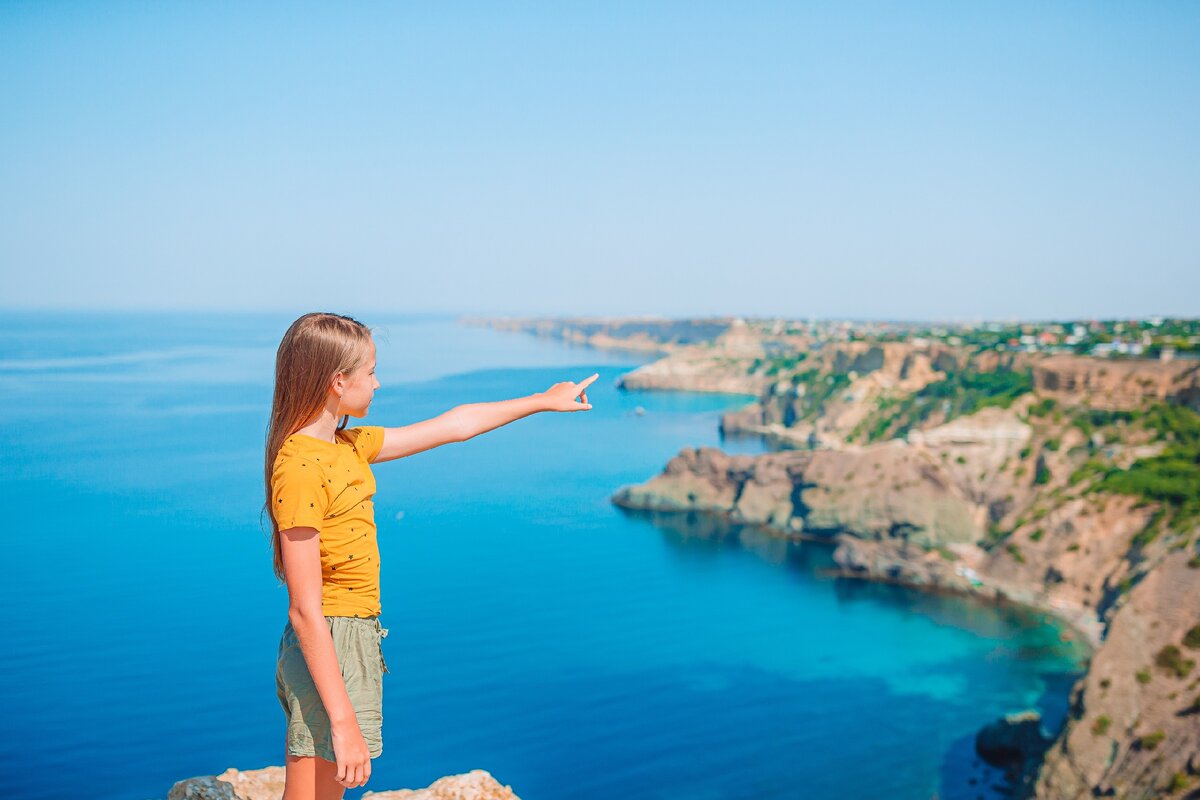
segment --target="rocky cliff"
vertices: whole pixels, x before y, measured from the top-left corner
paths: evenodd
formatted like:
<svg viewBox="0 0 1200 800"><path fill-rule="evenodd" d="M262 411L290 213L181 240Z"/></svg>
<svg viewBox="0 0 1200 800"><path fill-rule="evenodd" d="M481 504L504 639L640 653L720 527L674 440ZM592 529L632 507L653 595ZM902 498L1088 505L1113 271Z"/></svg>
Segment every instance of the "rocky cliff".
<svg viewBox="0 0 1200 800"><path fill-rule="evenodd" d="M1200 774L1200 678L1194 666L1200 654L1200 572L1187 551L1170 552L1131 589L1122 608L1108 622L1104 644L1094 656L1087 674L1073 689L1071 719L1046 756L1035 787L1037 798L1117 797L1141 800L1171 796L1200 797L1196 776Z"/></svg>
<svg viewBox="0 0 1200 800"><path fill-rule="evenodd" d="M169 791L167 800L280 800L284 794L285 768L281 766L270 766L260 769L239 771L233 767L216 776L201 776L179 781ZM423 789L400 789L379 791L367 790L360 796L374 800L519 800L509 786L501 785L486 770L477 770L441 778Z"/></svg>
<svg viewBox="0 0 1200 800"><path fill-rule="evenodd" d="M769 344L743 324L732 324L711 341L675 347L664 357L621 376L616 385L624 389L684 389L691 391L753 394L760 395L771 382L768 376L754 372L754 365L763 361L771 350Z"/></svg>
<svg viewBox="0 0 1200 800"><path fill-rule="evenodd" d="M1030 360L1036 390L1041 394L1066 402L1107 409L1135 409L1149 400L1174 402L1200 412L1200 360L1162 361L1143 359L1120 360L1056 355Z"/></svg>
<svg viewBox="0 0 1200 800"><path fill-rule="evenodd" d="M618 490L611 500L621 507L673 512L702 512L788 536L828 538L837 543L834 558L845 576L898 582L931 590L957 592L1039 608L1063 619L1096 650L1090 671L1075 689L1072 719L1041 762L1035 761L1020 782L1029 794L1047 798L1073 798L1111 790L1120 797L1155 797L1169 785L1192 786L1200 724L1200 674L1192 670L1200 648L1200 529L1170 498L1152 502L1143 495L1113 491L1108 483L1161 456L1166 446L1154 413L1114 415L1083 407L1063 407L1049 398L1027 391L1005 407L995 406L877 443L734 457L714 448L683 449L655 479ZM1184 492L1200 490L1191 474L1184 479Z"/></svg>
<svg viewBox="0 0 1200 800"><path fill-rule="evenodd" d="M793 367L766 375L764 366L740 379L748 391L758 382L764 384L758 400L721 418L722 431L760 434L791 447L830 447L880 440L950 419L998 387L1014 395L1028 391L1069 404L1104 409L1133 409L1154 401L1176 403L1200 412L1200 361L1122 360L1016 352L974 351L934 342L851 342L827 344L815 351L805 351ZM675 373L675 381L632 381L631 388L685 388L687 374L706 374L700 353L682 362L679 354L645 366L629 375ZM738 379L729 374L735 363L746 365L745 357L735 362L713 362L710 368L724 385L738 385ZM706 388L710 381L704 377L698 383Z"/></svg>

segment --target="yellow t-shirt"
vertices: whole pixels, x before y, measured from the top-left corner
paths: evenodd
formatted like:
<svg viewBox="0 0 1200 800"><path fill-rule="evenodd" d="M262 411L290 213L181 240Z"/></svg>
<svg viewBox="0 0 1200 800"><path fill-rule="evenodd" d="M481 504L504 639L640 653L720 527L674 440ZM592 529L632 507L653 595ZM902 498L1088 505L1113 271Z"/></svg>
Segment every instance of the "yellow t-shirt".
<svg viewBox="0 0 1200 800"><path fill-rule="evenodd" d="M275 461L272 479L272 509L280 531L299 526L313 527L319 531L322 578L322 613L326 616L370 616L380 614L379 561L373 501L376 485L370 464L382 448L384 427L362 426L336 431L337 444L296 432L285 440Z"/></svg>

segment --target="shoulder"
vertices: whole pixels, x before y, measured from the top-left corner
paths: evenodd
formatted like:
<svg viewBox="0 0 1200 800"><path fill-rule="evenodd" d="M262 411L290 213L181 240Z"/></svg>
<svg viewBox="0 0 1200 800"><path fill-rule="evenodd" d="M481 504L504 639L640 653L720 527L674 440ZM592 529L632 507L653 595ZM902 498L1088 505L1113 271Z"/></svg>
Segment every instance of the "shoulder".
<svg viewBox="0 0 1200 800"><path fill-rule="evenodd" d="M291 451L285 448L277 456L273 465L272 475L276 477L289 476L302 476L309 473L315 478L321 477L322 468L320 463L314 460L312 456Z"/></svg>
<svg viewBox="0 0 1200 800"><path fill-rule="evenodd" d="M271 510L280 531L296 527L311 527L320 531L331 500L326 474L321 465L308 455L284 450L276 459L270 481Z"/></svg>
<svg viewBox="0 0 1200 800"><path fill-rule="evenodd" d="M345 429L339 432L338 436L350 444L362 459L369 463L377 456L383 445L385 428L381 426L359 426L354 428Z"/></svg>

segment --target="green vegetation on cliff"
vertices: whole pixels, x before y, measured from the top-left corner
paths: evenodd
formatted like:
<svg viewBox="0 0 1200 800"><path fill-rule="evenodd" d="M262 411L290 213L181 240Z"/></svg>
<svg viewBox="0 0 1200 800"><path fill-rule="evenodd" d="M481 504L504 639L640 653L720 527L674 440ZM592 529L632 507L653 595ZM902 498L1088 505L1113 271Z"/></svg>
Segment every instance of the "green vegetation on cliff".
<svg viewBox="0 0 1200 800"><path fill-rule="evenodd" d="M1193 649L1200 649L1200 625L1195 625L1186 633L1183 642L1184 646Z"/></svg>
<svg viewBox="0 0 1200 800"><path fill-rule="evenodd" d="M1188 776L1184 773L1180 772L1176 772L1172 776L1169 782L1165 787L1165 791L1172 794L1188 787L1191 782Z"/></svg>
<svg viewBox="0 0 1200 800"><path fill-rule="evenodd" d="M1089 489L1131 495L1163 504L1169 515L1160 522L1180 532L1200 518L1200 415L1184 406L1158 403L1142 411L1104 411L1090 410L1077 414L1072 423L1090 435L1093 431L1115 425L1152 432L1155 439L1166 443L1164 450L1157 455L1138 459L1127 469L1121 469L1107 463L1098 456L1091 457L1071 475L1071 482L1075 483L1098 474L1102 477Z"/></svg>
<svg viewBox="0 0 1200 800"><path fill-rule="evenodd" d="M1180 649L1174 645L1166 645L1158 653L1155 661L1156 665L1179 678L1185 678L1195 666L1195 660L1184 658Z"/></svg>
<svg viewBox="0 0 1200 800"><path fill-rule="evenodd" d="M1154 750L1165 738L1165 732L1161 730L1157 730L1153 732L1142 736L1137 739L1136 743L1139 749L1148 750Z"/></svg>
<svg viewBox="0 0 1200 800"><path fill-rule="evenodd" d="M784 424L789 427L801 419L811 419L819 416L825 412L825 403L832 397L849 386L851 382L850 374L843 372L831 372L823 373L813 368L793 374L791 378L793 385L797 387L799 392L796 402L798 409L785 415Z"/></svg>
<svg viewBox="0 0 1200 800"><path fill-rule="evenodd" d="M931 419L943 422L971 414L988 406L1009 407L1015 399L1033 390L1032 374L1030 369L982 371L969 368L961 370L948 371L943 379L929 384L913 394L900 398L885 399L855 427L848 438L853 441L865 435L867 443L902 436Z"/></svg>
<svg viewBox="0 0 1200 800"><path fill-rule="evenodd" d="M781 356L774 356L766 358L756 358L750 365L749 372L756 375L761 369L763 375L774 376L780 373L786 373L795 369L799 363L808 357L808 352L799 352L793 355Z"/></svg>
<svg viewBox="0 0 1200 800"><path fill-rule="evenodd" d="M1058 405L1057 401L1053 398L1045 397L1033 404L1028 409L1029 415L1035 417L1044 417L1056 412Z"/></svg>

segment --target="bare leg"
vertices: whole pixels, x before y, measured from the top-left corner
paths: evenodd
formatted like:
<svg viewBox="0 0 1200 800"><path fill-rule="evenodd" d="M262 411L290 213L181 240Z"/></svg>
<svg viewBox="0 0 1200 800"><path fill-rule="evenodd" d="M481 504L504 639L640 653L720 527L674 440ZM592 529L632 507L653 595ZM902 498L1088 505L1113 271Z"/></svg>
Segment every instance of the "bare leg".
<svg viewBox="0 0 1200 800"><path fill-rule="evenodd" d="M285 775L285 788L282 800L341 800L346 788L337 782L337 764L316 756L295 756L288 754L286 758Z"/></svg>

